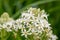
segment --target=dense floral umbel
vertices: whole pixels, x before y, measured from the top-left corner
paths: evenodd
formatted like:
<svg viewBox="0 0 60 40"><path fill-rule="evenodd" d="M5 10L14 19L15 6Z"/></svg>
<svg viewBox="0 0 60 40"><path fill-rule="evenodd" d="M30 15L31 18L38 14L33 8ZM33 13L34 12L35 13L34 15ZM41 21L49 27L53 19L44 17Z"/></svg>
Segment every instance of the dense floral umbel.
<svg viewBox="0 0 60 40"><path fill-rule="evenodd" d="M8 32L12 31L11 32L14 30L14 31L18 31L18 29L22 31L19 32L21 32L21 36L25 37L26 39L31 40L31 38L35 40L56 40L57 39L56 35L53 34L49 23L48 24L48 20L47 16L48 16L44 10L41 10L38 8L39 9L35 8L29 8L28 11L26 11L22 12L21 18L18 19L14 21L15 20L7 22L2 24L0 24L0 29L4 29Z"/></svg>

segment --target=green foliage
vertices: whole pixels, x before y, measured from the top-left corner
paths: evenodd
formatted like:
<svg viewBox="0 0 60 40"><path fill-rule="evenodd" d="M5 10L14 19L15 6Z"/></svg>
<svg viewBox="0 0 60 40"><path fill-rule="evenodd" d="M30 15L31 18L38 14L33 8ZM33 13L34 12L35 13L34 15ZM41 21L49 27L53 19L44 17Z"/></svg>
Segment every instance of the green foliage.
<svg viewBox="0 0 60 40"><path fill-rule="evenodd" d="M59 37L60 33L60 0L0 0L0 15L4 12L8 12L10 16L11 17L15 19L16 19L22 14L20 13L30 7L34 7L39 8L47 10L46 11L49 15L48 19L49 17L48 21L49 19L49 21L51 24L54 34L56 34L58 36L58 40L59 40L60 36ZM8 40L9 37L10 39L11 40L15 39L13 38L13 35L12 37L10 36L9 35L7 39ZM8 34L11 35L13 33ZM18 38L16 39L16 40L20 39ZM12 38L14 39L12 39L10 38ZM19 35L18 34L18 36L19 36Z"/></svg>

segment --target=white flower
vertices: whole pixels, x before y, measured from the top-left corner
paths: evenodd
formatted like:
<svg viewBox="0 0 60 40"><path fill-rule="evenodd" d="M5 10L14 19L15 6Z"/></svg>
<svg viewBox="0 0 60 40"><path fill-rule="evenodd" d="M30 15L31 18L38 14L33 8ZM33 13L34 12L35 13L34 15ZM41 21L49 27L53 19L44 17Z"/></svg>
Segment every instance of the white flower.
<svg viewBox="0 0 60 40"><path fill-rule="evenodd" d="M51 35L52 40L56 40L57 38L57 36L55 35Z"/></svg>
<svg viewBox="0 0 60 40"><path fill-rule="evenodd" d="M5 23L4 23L2 27L6 30L8 31L12 31L12 29L13 21Z"/></svg>
<svg viewBox="0 0 60 40"><path fill-rule="evenodd" d="M27 31L25 28L22 32L22 35L20 36L25 36L27 39L27 36L33 34L28 32L30 31Z"/></svg>
<svg viewBox="0 0 60 40"><path fill-rule="evenodd" d="M48 16L45 11L46 10L42 10L41 13L41 18L44 18L49 19L47 18Z"/></svg>

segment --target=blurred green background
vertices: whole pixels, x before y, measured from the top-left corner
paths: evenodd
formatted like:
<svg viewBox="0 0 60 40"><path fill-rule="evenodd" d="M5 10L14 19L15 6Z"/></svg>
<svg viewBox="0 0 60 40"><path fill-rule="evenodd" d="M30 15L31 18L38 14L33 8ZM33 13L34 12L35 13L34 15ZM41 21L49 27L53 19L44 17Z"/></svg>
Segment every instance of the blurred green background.
<svg viewBox="0 0 60 40"><path fill-rule="evenodd" d="M51 23L51 25L54 35L55 33L58 37L58 40L60 39L60 0L0 0L0 17L3 12L8 12L10 16L11 17L15 19L19 18L19 16L20 16L22 11L26 10L26 8L32 7L41 8L41 11L43 9L48 13L46 14L50 14L49 15L48 19L49 17L49 23Z"/></svg>

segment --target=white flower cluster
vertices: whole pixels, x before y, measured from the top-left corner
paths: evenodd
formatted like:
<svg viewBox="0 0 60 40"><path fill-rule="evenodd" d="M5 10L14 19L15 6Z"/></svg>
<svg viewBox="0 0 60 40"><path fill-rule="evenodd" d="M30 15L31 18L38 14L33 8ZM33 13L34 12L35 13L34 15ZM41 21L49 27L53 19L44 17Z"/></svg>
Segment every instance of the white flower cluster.
<svg viewBox="0 0 60 40"><path fill-rule="evenodd" d="M25 36L25 38L28 38L28 36L33 36L34 40L40 39L41 40L42 40L43 37L44 39L44 33L47 39L48 40L56 40L57 39L56 35L53 35L52 32L50 25L48 22L48 17L47 19L48 14L47 16L44 10L42 10L35 8L29 8L29 10L22 13L21 18L19 18L19 19L8 22L1 24L0 25L0 29L4 29L9 32L15 30L13 31L18 31L18 29L20 29L22 34L21 35L21 36Z"/></svg>

